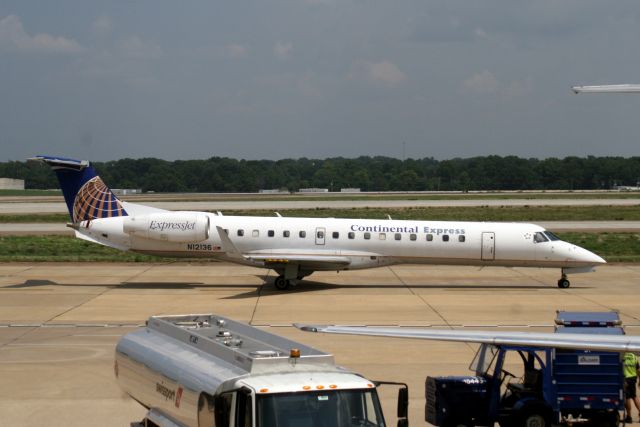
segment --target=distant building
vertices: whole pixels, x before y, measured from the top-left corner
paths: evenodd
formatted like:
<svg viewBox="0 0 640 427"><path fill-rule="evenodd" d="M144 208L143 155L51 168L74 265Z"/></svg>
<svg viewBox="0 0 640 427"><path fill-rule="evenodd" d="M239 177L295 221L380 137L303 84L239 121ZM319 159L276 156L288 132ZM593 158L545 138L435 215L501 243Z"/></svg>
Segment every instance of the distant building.
<svg viewBox="0 0 640 427"><path fill-rule="evenodd" d="M613 189L619 191L640 191L640 186L614 186Z"/></svg>
<svg viewBox="0 0 640 427"><path fill-rule="evenodd" d="M330 191L326 188L300 188L298 192L301 193L326 193Z"/></svg>
<svg viewBox="0 0 640 427"><path fill-rule="evenodd" d="M288 194L289 192L287 190L283 189L260 189L259 192L261 194Z"/></svg>
<svg viewBox="0 0 640 427"><path fill-rule="evenodd" d="M6 178L0 178L0 189L7 190L24 190L25 188L25 180Z"/></svg>
<svg viewBox="0 0 640 427"><path fill-rule="evenodd" d="M142 194L142 190L140 189L111 189L112 192L117 195L125 195L138 194Z"/></svg>
<svg viewBox="0 0 640 427"><path fill-rule="evenodd" d="M352 193L361 192L361 189L359 188L341 188L340 192L341 191L343 193Z"/></svg>

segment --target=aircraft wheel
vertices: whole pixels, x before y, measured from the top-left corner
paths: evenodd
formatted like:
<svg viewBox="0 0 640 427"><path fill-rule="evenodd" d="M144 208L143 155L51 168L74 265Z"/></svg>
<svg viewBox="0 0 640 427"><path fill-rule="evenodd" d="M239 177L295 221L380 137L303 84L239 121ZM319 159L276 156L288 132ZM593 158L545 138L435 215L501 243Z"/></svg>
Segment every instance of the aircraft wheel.
<svg viewBox="0 0 640 427"><path fill-rule="evenodd" d="M570 282L568 279L564 278L558 280L557 285L558 287L563 289L571 287L570 286Z"/></svg>
<svg viewBox="0 0 640 427"><path fill-rule="evenodd" d="M276 288L279 290L285 290L289 288L290 283L287 279L286 281L283 275L281 275L276 278L274 283Z"/></svg>

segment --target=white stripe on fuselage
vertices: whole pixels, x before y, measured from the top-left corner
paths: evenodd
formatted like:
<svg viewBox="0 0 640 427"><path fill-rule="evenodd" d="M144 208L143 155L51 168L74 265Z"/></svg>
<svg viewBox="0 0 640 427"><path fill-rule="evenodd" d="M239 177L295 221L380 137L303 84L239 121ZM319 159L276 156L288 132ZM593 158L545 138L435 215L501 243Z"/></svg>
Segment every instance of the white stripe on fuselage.
<svg viewBox="0 0 640 427"><path fill-rule="evenodd" d="M533 234L544 231L539 225L521 223L463 222L437 221L348 219L226 216L208 214L211 225L209 239L200 242L179 243L148 239L127 235L122 230L122 218L110 218L91 221L88 228L80 228L80 232L103 244L116 244L137 252L176 257L211 257L225 259L223 244L216 230L217 226L228 231L229 239L244 256L271 255L275 258L315 255L348 257L352 260L347 269L367 268L398 263L558 267L581 267L599 264L598 257L583 249L563 241L533 242ZM229 259L236 262L263 267L264 261ZM300 232L306 235L300 238Z"/></svg>

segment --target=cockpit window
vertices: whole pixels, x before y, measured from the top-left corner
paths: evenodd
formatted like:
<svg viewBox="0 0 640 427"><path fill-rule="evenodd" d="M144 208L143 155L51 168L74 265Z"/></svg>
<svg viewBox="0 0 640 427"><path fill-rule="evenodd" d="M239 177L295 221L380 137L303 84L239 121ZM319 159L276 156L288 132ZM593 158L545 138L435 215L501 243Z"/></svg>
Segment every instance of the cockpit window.
<svg viewBox="0 0 640 427"><path fill-rule="evenodd" d="M533 237L534 242L537 243L547 242L549 240L545 235L543 232L536 232Z"/></svg>
<svg viewBox="0 0 640 427"><path fill-rule="evenodd" d="M551 232L547 231L544 232L545 236L547 236L550 241L556 241L561 240L561 239Z"/></svg>

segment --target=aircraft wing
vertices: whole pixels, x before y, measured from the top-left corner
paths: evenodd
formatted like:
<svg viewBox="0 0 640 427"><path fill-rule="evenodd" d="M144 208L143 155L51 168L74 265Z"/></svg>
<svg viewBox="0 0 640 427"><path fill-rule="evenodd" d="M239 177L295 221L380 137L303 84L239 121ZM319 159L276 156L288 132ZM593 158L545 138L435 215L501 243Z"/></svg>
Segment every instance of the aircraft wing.
<svg viewBox="0 0 640 427"><path fill-rule="evenodd" d="M348 257L316 254L302 255L270 254L245 254L245 258L256 261L263 261L267 267L292 263L311 269L318 270L330 270L342 268L349 265L351 261Z"/></svg>
<svg viewBox="0 0 640 427"><path fill-rule="evenodd" d="M311 270L326 270L339 269L349 265L351 262L350 258L345 256L325 255L318 253L301 254L293 255L285 253L242 253L233 243L227 234L221 227L217 226L217 230L221 240L222 249L232 258L242 258L253 261L259 261L264 262L265 266L271 268L275 266L281 266L284 264L297 264Z"/></svg>
<svg viewBox="0 0 640 427"><path fill-rule="evenodd" d="M640 92L640 84L616 84L614 85L602 85L580 86L573 86L572 89L576 94L581 93L636 93Z"/></svg>
<svg viewBox="0 0 640 427"><path fill-rule="evenodd" d="M640 352L640 336L593 334L521 332L489 331L446 330L422 328L386 327L329 326L293 324L297 328L308 332L389 337L461 342L500 345L520 345L532 347L537 347L609 351L620 352Z"/></svg>

